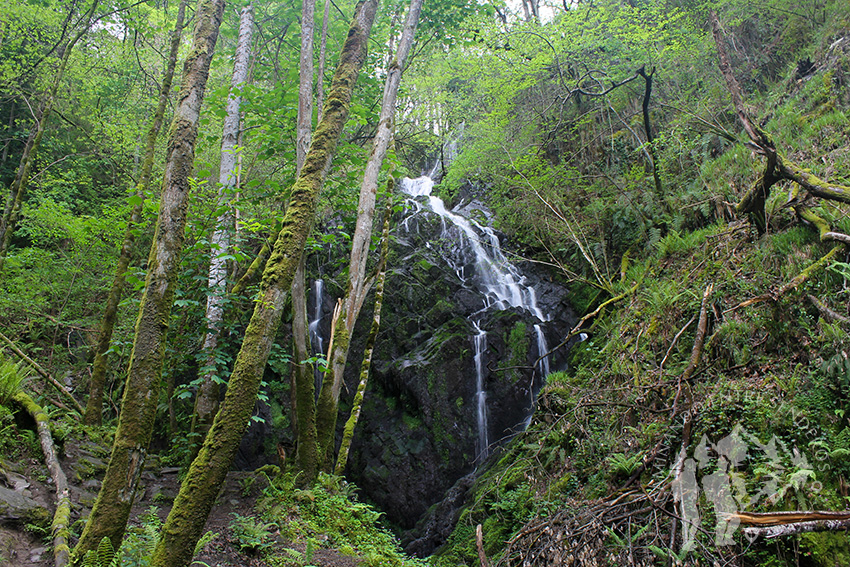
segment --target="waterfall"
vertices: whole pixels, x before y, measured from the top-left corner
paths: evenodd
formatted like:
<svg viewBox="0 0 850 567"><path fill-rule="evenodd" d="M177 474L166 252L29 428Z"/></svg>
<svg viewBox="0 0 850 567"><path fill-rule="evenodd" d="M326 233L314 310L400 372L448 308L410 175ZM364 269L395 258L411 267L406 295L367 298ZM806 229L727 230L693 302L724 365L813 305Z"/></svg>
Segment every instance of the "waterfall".
<svg viewBox="0 0 850 567"><path fill-rule="evenodd" d="M409 232L411 218L429 210L440 217L442 225L441 237L455 239L459 245L452 247L444 256L464 285L478 292L482 299L481 313L492 308L503 310L513 307L526 310L542 323L550 320L538 305L536 290L526 283L526 279L508 259L502 251L498 235L491 228L461 214L447 209L442 199L431 194L435 182L429 176L423 176L416 179L404 178L401 183L401 190L408 194L411 212L402 222L402 227ZM480 327L482 318L473 316L472 324L476 331L473 342L475 356L477 425L478 431L478 460L482 460L488 456L489 446L489 436L487 416L484 355L486 351L486 331ZM535 328L539 356L546 354L548 349L541 324L536 324ZM549 357L545 356L538 364L536 370L544 378L549 372ZM535 393L532 380L529 388L532 407ZM466 273L469 265L473 266L474 274ZM422 206L423 197L427 199L426 207Z"/></svg>
<svg viewBox="0 0 850 567"><path fill-rule="evenodd" d="M311 289L311 298L312 300L308 315L308 329L312 355L324 356L324 339L322 335L320 326L322 319L322 307L324 300L324 283L322 279L318 279L313 281ZM317 394L321 386L322 374L317 365L314 365L315 386Z"/></svg>
<svg viewBox="0 0 850 567"><path fill-rule="evenodd" d="M487 334L485 330L479 328L478 322L474 322L473 324L477 332L473 340L474 348L474 359L476 374L476 400L477 420L478 438L477 455L481 458L486 458L489 452L489 438L487 418L486 393L484 386L484 366L483 357L486 350L486 338Z"/></svg>
<svg viewBox="0 0 850 567"><path fill-rule="evenodd" d="M548 348L545 335L540 324L534 325L537 341L538 357L540 359L537 365L537 369L545 378L550 372L550 362L548 352Z"/></svg>

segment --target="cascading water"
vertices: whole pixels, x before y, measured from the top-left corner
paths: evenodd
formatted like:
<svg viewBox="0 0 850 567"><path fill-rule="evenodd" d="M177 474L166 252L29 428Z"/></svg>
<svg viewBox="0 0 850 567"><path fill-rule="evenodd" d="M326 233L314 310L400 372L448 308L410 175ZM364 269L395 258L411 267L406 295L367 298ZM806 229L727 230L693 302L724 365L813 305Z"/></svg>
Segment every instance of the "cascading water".
<svg viewBox="0 0 850 567"><path fill-rule="evenodd" d="M478 437L477 454L480 456L486 456L489 449L489 431L487 419L486 392L484 388L484 363L483 358L486 347L486 342L487 332L478 327L478 322L474 322L473 324L477 332L473 340L474 346L474 359L476 374L476 402Z"/></svg>
<svg viewBox="0 0 850 567"><path fill-rule="evenodd" d="M324 283L322 279L318 279L313 281L311 289L311 307L309 315L308 329L312 355L322 356L324 353L324 342L320 327L322 320L322 307L324 300ZM315 388L317 393L321 385L322 375L317 365L314 365Z"/></svg>
<svg viewBox="0 0 850 567"><path fill-rule="evenodd" d="M499 239L493 230L473 219L453 211L449 211L441 199L431 194L434 184L430 177L425 176L415 179L405 178L401 184L402 191L411 196L408 200L413 211L402 223L404 230L410 231L410 219L428 209L440 217L442 225L441 238L455 239L459 245L451 247L444 256L464 286L477 291L482 299L482 305L477 314L483 316L484 312L491 309L504 310L510 307L523 309L529 312L541 323L535 326L536 337L539 356L543 356L536 369L543 378L549 373L548 349L541 325L549 319L538 305L535 288L526 283L526 279L502 252ZM487 332L481 327L482 317L473 315L472 324L476 331L473 341L475 358L478 441L477 453L479 462L488 456L489 450L489 437L486 396L484 355L487 349ZM533 405L535 395L533 379L528 390ZM423 207L418 197L427 197L427 207Z"/></svg>

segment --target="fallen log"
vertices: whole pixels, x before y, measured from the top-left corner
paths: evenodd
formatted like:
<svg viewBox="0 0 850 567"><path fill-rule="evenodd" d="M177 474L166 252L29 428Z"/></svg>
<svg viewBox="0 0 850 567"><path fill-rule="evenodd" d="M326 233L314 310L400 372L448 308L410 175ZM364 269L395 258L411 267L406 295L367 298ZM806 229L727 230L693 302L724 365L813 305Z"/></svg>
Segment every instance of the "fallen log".
<svg viewBox="0 0 850 567"><path fill-rule="evenodd" d="M731 520L737 520L741 525L766 527L805 522L816 521L850 521L850 511L783 511L781 512L758 513L742 512L737 512L726 516Z"/></svg>
<svg viewBox="0 0 850 567"><path fill-rule="evenodd" d="M67 478L59 463L49 426L48 417L40 406L29 396L20 390L13 397L14 401L18 403L36 421L40 442L47 466L51 474L56 490L56 508L53 518L51 532L53 537L54 555L54 567L65 567L69 564L70 550L68 543L71 505Z"/></svg>
<svg viewBox="0 0 850 567"><path fill-rule="evenodd" d="M760 536L770 539L791 535L796 535L802 533L828 531L845 531L850 530L850 520L817 520L787 524L783 524L765 527L748 527L743 529L744 536L752 540Z"/></svg>

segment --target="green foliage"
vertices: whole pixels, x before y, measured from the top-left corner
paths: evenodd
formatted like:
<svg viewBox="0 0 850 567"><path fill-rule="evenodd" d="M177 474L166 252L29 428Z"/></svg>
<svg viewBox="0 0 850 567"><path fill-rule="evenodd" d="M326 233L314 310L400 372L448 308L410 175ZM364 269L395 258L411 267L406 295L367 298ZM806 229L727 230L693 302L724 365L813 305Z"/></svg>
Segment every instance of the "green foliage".
<svg viewBox="0 0 850 567"><path fill-rule="evenodd" d="M345 547L354 551L371 565L410 566L424 565L420 561L404 556L395 537L385 528L380 526L379 521L381 514L369 505L357 501L354 495L354 487L338 477L320 473L316 485L308 489L297 489L297 478L290 473L271 479L260 507L265 522L279 526L281 535L291 540L322 542L324 546L340 548Z"/></svg>
<svg viewBox="0 0 850 567"><path fill-rule="evenodd" d="M233 518L230 524L230 529L234 535L241 551L253 554L259 554L269 549L273 543L273 531L277 529L277 525L272 522L264 522L258 518L242 516L234 513Z"/></svg>
<svg viewBox="0 0 850 567"><path fill-rule="evenodd" d="M120 553L115 552L109 539L104 537L98 545L97 550L89 550L83 558L82 563L83 567L119 567L121 564L121 558Z"/></svg>
<svg viewBox="0 0 850 567"><path fill-rule="evenodd" d="M163 523L158 514L159 509L155 506L150 506L146 512L139 517L140 524L129 528L118 552L114 554L115 567L145 567L149 565L155 548L159 540ZM217 536L214 532L209 531L202 535L195 547L194 555L198 554L206 545ZM103 567L107 564L100 564L92 567Z"/></svg>
<svg viewBox="0 0 850 567"><path fill-rule="evenodd" d="M20 389L25 380L31 372L27 365L22 361L15 363L1 354L0 355L0 406L8 405L13 397Z"/></svg>

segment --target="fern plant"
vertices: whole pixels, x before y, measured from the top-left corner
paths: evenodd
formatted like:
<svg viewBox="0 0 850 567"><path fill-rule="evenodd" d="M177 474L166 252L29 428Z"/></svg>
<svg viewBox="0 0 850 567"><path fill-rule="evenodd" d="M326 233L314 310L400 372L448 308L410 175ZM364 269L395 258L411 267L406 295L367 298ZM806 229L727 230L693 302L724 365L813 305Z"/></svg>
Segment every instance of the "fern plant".
<svg viewBox="0 0 850 567"><path fill-rule="evenodd" d="M19 391L23 382L29 376L29 368L24 365L23 362L14 363L0 354L0 405L6 405L15 393Z"/></svg>
<svg viewBox="0 0 850 567"><path fill-rule="evenodd" d="M120 563L120 554L115 552L110 540L104 537L99 544L96 550L89 550L83 558L82 567L119 567Z"/></svg>

